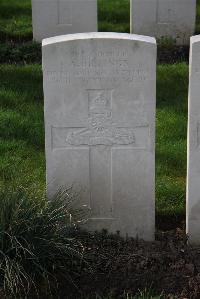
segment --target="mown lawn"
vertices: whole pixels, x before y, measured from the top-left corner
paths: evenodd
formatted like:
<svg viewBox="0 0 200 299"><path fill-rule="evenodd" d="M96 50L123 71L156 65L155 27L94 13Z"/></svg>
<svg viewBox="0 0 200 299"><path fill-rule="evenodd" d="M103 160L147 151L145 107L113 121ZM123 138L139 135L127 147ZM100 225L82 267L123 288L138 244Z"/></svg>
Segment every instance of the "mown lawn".
<svg viewBox="0 0 200 299"><path fill-rule="evenodd" d="M0 182L2 185L9 184L23 185L32 189L37 189L39 193L43 193L45 189L45 171L44 138L43 103L42 82L41 65L28 65L24 66L8 65L1 65L0 68L0 140ZM157 139L156 162L156 169L157 177L156 181L157 213L166 215L181 214L185 214L185 188L186 166L186 136L187 114L188 67L185 63L174 65L159 65L157 75Z"/></svg>
<svg viewBox="0 0 200 299"><path fill-rule="evenodd" d="M157 77L157 107L156 156L156 175L157 173L156 185L157 211L162 214L166 215L175 214L183 214L185 210L185 189L186 167L186 157L187 117L188 78L188 65L184 64L166 65L162 65L158 66Z"/></svg>
<svg viewBox="0 0 200 299"><path fill-rule="evenodd" d="M13 40L30 40L32 37L32 28L31 5L31 0L0 0L0 40L6 40L4 39Z"/></svg>
<svg viewBox="0 0 200 299"><path fill-rule="evenodd" d="M0 0L0 40L15 40L19 41L32 39L32 31L31 8L31 0ZM130 32L130 21L129 6L130 0L98 0L98 11L99 27L99 31ZM196 32L200 34L200 0L197 0L197 17Z"/></svg>
<svg viewBox="0 0 200 299"><path fill-rule="evenodd" d="M22 67L9 65L7 66L0 66L0 76L1 80L0 85L0 178L1 184L10 184L11 182L17 185L27 186L34 189L44 192L45 180L44 147L43 110L42 76L41 72L41 68L39 65Z"/></svg>
<svg viewBox="0 0 200 299"><path fill-rule="evenodd" d="M130 33L130 0L98 0L98 9L99 31L124 32Z"/></svg>

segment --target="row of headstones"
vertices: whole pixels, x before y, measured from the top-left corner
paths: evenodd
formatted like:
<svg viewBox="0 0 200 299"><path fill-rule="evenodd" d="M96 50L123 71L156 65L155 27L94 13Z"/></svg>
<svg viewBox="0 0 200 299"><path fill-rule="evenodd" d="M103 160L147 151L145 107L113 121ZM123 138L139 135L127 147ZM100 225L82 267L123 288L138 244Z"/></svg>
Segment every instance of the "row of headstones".
<svg viewBox="0 0 200 299"><path fill-rule="evenodd" d="M142 238L146 240L153 240L155 228L155 118L156 96L156 42L154 38L137 35L113 33L85 33L54 37L43 40L43 64L45 111L47 177L48 197L53 198L58 190L70 186L80 190L79 208L88 210L88 218L84 226L91 231L105 229L111 232L120 231L122 236L129 236ZM200 243L200 102L199 98L200 90L200 35L191 38L189 115L188 158L187 201L187 231L192 243Z"/></svg>
<svg viewBox="0 0 200 299"><path fill-rule="evenodd" d="M189 44L189 39L193 34L195 29L196 9L196 0L130 0L131 4L131 33L156 37L157 38L171 38L181 45ZM97 32L97 0L32 0L33 35L35 40L41 42L42 39L54 36L65 34L87 32Z"/></svg>

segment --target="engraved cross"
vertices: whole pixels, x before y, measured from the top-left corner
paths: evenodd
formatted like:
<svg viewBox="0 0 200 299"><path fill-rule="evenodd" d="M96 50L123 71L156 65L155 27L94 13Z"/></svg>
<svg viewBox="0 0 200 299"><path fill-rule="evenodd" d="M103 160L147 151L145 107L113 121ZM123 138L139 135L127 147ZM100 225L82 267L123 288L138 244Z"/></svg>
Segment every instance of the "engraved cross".
<svg viewBox="0 0 200 299"><path fill-rule="evenodd" d="M156 23L159 25L170 25L172 22L171 18L172 10L172 9L168 7L166 10L162 6L161 8L163 11L163 13L161 12L160 7L160 0L157 0L156 7ZM161 3L162 5L162 2Z"/></svg>
<svg viewBox="0 0 200 299"><path fill-rule="evenodd" d="M93 219L97 220L112 220L113 203L112 176L113 152L116 149L128 149L137 147L142 145L144 149L149 135L148 126L142 126L138 128L125 127L120 127L115 124L112 119L112 98L113 90L96 89L94 90L87 90L88 94L88 126L84 127L78 127L52 128L53 144L53 148L69 148L73 149L82 148L89 148L89 154L90 202L90 207L92 211ZM145 136L142 141L137 144L135 135L138 130L143 130L141 135L141 131L139 131L138 136Z"/></svg>

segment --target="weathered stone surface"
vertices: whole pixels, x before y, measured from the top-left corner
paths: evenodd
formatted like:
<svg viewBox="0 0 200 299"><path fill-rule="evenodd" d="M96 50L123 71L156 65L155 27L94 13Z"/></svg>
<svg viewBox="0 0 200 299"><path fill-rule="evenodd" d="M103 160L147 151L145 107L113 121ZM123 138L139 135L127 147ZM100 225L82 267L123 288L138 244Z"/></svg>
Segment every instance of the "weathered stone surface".
<svg viewBox="0 0 200 299"><path fill-rule="evenodd" d="M188 135L188 155L187 178L187 232L189 236L191 242L195 244L200 244L200 54L200 35L191 38L190 59L190 77L189 92L189 96Z"/></svg>
<svg viewBox="0 0 200 299"><path fill-rule="evenodd" d="M195 29L196 11L196 0L131 0L131 27L132 33L148 35L149 36L153 36L159 39L164 37L171 38L179 45L189 44L189 39L193 34Z"/></svg>
<svg viewBox="0 0 200 299"><path fill-rule="evenodd" d="M84 32L93 32L97 31L97 0L32 0L32 13L33 33L33 37L35 41L41 42L45 38L56 36L64 34Z"/></svg>
<svg viewBox="0 0 200 299"><path fill-rule="evenodd" d="M90 218L85 225L89 230L99 230L104 228L111 232L120 231L122 235L137 236L146 240L154 239L155 156L155 114L156 92L156 44L154 38L127 34L107 33L92 33L90 34L78 34L51 38L43 41L43 68L44 82L47 174L48 195L51 199L59 188L66 187L73 185L83 192L80 205L86 205L90 210Z"/></svg>

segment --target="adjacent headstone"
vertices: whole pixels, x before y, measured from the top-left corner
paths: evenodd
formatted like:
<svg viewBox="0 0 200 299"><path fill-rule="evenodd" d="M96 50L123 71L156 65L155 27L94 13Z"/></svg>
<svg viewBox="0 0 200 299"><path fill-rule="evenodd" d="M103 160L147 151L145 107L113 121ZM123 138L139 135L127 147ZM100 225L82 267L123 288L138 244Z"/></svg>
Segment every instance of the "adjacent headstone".
<svg viewBox="0 0 200 299"><path fill-rule="evenodd" d="M33 37L35 41L41 42L45 38L66 34L74 33L87 32L93 32L97 31L97 0L32 0L32 13L33 33Z"/></svg>
<svg viewBox="0 0 200 299"><path fill-rule="evenodd" d="M149 36L153 36L159 39L164 38L169 38L175 40L178 45L182 45L189 44L189 39L194 33L195 28L196 12L196 0L131 0L131 31L132 33L148 35Z"/></svg>
<svg viewBox="0 0 200 299"><path fill-rule="evenodd" d="M154 220L155 206L154 202L155 176L155 114L156 92L156 43L154 38L127 34L109 33L92 33L88 34L77 34L52 38L43 40L43 68L44 82L46 149L48 195L50 200L60 188L66 188L73 185L82 191L80 206L87 206L90 211L90 215L85 227L91 231L105 229L111 232L120 231L122 236L128 235L133 237L137 236L146 240L154 240Z"/></svg>
<svg viewBox="0 0 200 299"><path fill-rule="evenodd" d="M190 75L189 92L189 96L188 135L188 155L187 178L187 233L188 233L190 242L194 244L200 244L200 95L200 54L200 35L191 38L190 59Z"/></svg>

